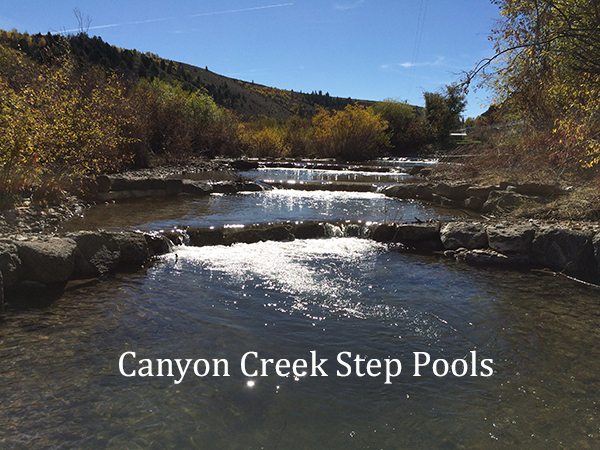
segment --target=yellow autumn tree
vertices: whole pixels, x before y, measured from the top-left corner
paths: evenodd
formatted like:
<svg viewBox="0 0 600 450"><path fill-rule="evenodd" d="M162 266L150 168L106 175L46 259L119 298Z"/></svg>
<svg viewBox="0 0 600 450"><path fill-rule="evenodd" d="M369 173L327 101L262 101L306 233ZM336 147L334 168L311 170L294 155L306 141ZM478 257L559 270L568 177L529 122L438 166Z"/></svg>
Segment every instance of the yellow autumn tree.
<svg viewBox="0 0 600 450"><path fill-rule="evenodd" d="M492 32L491 37L495 45L495 55L480 62L474 70L467 75L467 83L477 75L483 74L485 84L496 92L496 101L505 112L505 117L518 121L526 127L528 136L534 136L558 167L580 164L591 166L600 162L600 122L599 117L600 105L600 7L596 0L492 0L500 7L501 16Z"/></svg>
<svg viewBox="0 0 600 450"><path fill-rule="evenodd" d="M319 156L328 157L334 157L349 161L361 161L375 158L381 155L390 145L390 136L385 132L388 126L387 122L378 114L374 113L372 108L355 105L348 105L344 110L331 112L326 110L321 110L313 119L315 149Z"/></svg>

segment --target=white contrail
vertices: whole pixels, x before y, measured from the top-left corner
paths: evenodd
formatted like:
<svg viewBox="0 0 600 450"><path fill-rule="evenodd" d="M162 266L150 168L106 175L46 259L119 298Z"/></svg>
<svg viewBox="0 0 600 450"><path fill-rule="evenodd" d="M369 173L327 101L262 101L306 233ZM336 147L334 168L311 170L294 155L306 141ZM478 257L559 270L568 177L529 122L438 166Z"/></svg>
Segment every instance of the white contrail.
<svg viewBox="0 0 600 450"><path fill-rule="evenodd" d="M234 13L274 8L289 6L293 5L295 3L284 3L282 4L270 5L233 10L219 11L214 12L202 13L180 17L170 17L166 18L152 19L141 21L125 22L113 24L102 25L89 27L88 30L93 30L109 28L122 26L144 24L179 19L223 14ZM82 30L78 28L78 29L63 30L61 33L66 33L80 31Z"/></svg>

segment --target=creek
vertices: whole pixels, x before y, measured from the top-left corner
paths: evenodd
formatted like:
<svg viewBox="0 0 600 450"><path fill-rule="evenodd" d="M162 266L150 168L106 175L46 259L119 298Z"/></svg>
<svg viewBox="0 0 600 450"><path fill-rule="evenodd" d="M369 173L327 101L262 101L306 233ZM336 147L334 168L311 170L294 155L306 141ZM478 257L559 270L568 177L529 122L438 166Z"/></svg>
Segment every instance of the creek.
<svg viewBox="0 0 600 450"><path fill-rule="evenodd" d="M60 299L42 308L22 309L6 305L0 315L0 448L220 449L376 449L600 448L599 379L600 299L598 294L564 280L527 273L479 269L434 257L398 253L368 239L341 237L195 248L180 246L142 271L67 290ZM377 193L277 190L254 193L99 205L67 225L64 229L129 228L156 230L181 227L297 220L350 220L381 221L451 219L458 212L385 197ZM399 360L403 371L385 382L385 361ZM214 360L226 360L229 376L214 375ZM432 358L415 376L415 353ZM493 360L491 377L480 365L483 359ZM176 361L192 361L182 378ZM172 376L165 362L161 377L156 360L171 360ZM322 372L311 368L313 357L323 361ZM262 179L281 177L283 172L259 174ZM260 359L271 359L262 377ZM367 182L388 183L363 174ZM305 172L306 182L320 176Z"/></svg>

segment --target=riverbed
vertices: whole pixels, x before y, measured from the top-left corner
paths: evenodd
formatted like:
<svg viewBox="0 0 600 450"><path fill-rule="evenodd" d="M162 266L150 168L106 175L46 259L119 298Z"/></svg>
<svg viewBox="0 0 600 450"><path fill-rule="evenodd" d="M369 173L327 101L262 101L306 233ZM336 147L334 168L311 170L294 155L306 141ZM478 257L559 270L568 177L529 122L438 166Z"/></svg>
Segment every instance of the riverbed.
<svg viewBox="0 0 600 450"><path fill-rule="evenodd" d="M334 237L330 238L195 248L181 245L144 270L67 290L59 300L43 308L23 309L6 306L0 315L0 448L78 448L325 449L598 448L600 443L598 363L600 330L600 304L598 294L564 280L528 273L478 269L430 256L401 254L366 238ZM100 205L69 225L74 229L102 227L159 229L292 220L345 220L384 221L451 218L455 212L369 193L278 190L239 195ZM156 359L172 360L172 377L166 366L160 377ZM178 370L176 360L192 363L183 377Z"/></svg>

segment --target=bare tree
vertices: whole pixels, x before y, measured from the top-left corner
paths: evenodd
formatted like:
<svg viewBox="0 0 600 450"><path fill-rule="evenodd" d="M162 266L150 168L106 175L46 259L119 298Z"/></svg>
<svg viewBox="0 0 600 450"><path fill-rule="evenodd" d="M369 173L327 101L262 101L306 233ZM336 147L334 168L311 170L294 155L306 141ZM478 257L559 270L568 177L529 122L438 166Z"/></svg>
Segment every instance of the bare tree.
<svg viewBox="0 0 600 450"><path fill-rule="evenodd" d="M73 11L74 14L78 22L78 26L79 34L83 34L87 35L91 24L92 20L90 16L86 16L84 17L83 13L80 11L78 7L75 7Z"/></svg>

